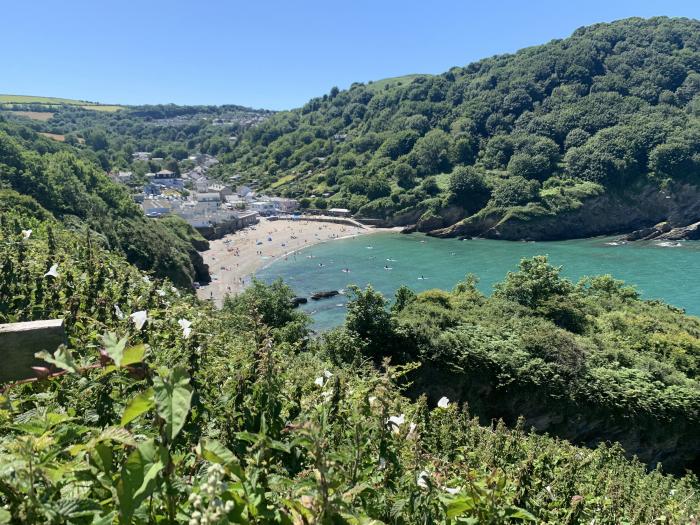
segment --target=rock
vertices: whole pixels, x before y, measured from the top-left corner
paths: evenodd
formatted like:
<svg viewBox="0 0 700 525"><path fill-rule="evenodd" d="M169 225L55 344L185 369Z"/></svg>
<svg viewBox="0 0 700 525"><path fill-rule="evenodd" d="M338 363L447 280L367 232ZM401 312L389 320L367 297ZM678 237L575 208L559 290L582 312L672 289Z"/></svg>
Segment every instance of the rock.
<svg viewBox="0 0 700 525"><path fill-rule="evenodd" d="M417 231L417 227L416 224L412 224L405 227L400 231L400 233L405 234L415 233Z"/></svg>
<svg viewBox="0 0 700 525"><path fill-rule="evenodd" d="M291 300L291 304L292 308L296 308L301 304L305 304L308 302L307 298L303 297L295 297Z"/></svg>
<svg viewBox="0 0 700 525"><path fill-rule="evenodd" d="M330 298L335 296L339 294L339 291L335 290L331 290L333 291L325 291L315 292L315 293L311 295L311 299L314 300L318 300L326 298Z"/></svg>

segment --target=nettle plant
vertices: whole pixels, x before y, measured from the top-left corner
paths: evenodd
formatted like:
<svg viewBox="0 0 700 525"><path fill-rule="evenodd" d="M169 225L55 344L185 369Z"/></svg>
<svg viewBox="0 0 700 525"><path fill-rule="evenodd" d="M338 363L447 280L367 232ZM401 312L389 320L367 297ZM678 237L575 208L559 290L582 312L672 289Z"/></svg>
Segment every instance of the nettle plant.
<svg viewBox="0 0 700 525"><path fill-rule="evenodd" d="M89 364L78 362L67 348L61 347L52 355L43 352L36 355L55 369L37 368L40 378L9 385L0 398L0 422L9 431L0 442L0 516L0 522L45 523L258 523L285 520L270 511L265 497L266 487L258 481L256 475L248 476L232 453L216 440L203 439L193 449L187 445L192 436L184 436L183 430L193 407L193 390L188 372L182 367L152 369L144 361L149 348L145 345L127 346L126 338L119 339L113 334L105 334L97 362ZM86 426L73 414L58 410L62 390L51 385L61 376L69 376L85 387L91 382L108 381L121 392L136 391L122 408L118 424L99 429ZM30 387L35 387L19 399L11 391ZM261 441L255 434L241 436L254 443ZM285 445L272 443L275 447L289 450ZM21 411L32 404L38 408Z"/></svg>

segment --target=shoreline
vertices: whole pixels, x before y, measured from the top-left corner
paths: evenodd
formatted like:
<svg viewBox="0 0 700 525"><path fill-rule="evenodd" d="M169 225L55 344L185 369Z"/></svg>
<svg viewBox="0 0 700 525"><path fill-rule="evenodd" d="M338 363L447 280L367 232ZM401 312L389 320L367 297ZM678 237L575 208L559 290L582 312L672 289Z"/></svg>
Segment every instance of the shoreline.
<svg viewBox="0 0 700 525"><path fill-rule="evenodd" d="M257 272L306 248L333 241L382 232L398 231L392 228L379 228L330 222L280 219L272 221L262 218L259 223L210 242L210 248L201 253L205 263L209 265L212 282L197 289L197 295L200 299L213 301L217 307L221 307L226 296L239 294L248 286Z"/></svg>

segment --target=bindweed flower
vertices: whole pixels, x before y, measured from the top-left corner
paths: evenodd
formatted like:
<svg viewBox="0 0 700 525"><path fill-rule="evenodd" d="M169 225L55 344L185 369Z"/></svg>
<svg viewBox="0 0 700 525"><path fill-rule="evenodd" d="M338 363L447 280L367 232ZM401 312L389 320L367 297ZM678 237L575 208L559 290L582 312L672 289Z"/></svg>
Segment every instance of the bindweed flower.
<svg viewBox="0 0 700 525"><path fill-rule="evenodd" d="M179 319L178 322L183 331L183 338L188 339L191 333L191 323L189 320L183 319Z"/></svg>
<svg viewBox="0 0 700 525"><path fill-rule="evenodd" d="M325 369L324 374L325 378L329 379L333 375L330 371L326 370Z"/></svg>
<svg viewBox="0 0 700 525"><path fill-rule="evenodd" d="M25 230L22 230L21 232L23 236L24 239L29 239L31 235L33 230L29 229Z"/></svg>
<svg viewBox="0 0 700 525"><path fill-rule="evenodd" d="M56 278L59 276L57 269L58 267L58 263L54 263L50 268L44 275L44 277L46 277L50 276Z"/></svg>
<svg viewBox="0 0 700 525"><path fill-rule="evenodd" d="M449 399L446 397L444 396L438 401L437 406L440 408L447 408L449 405Z"/></svg>
<svg viewBox="0 0 700 525"><path fill-rule="evenodd" d="M460 490L459 488L444 487L444 491L451 495L459 494Z"/></svg>
<svg viewBox="0 0 700 525"><path fill-rule="evenodd" d="M368 399L369 405L372 406L373 406L377 398L375 397L377 396L369 396Z"/></svg>
<svg viewBox="0 0 700 525"><path fill-rule="evenodd" d="M123 320L125 317L125 315L117 304L114 304L114 308L116 315L118 319Z"/></svg>
<svg viewBox="0 0 700 525"><path fill-rule="evenodd" d="M149 277L147 276L143 276L142 278L143 282L148 283L152 282L151 281Z"/></svg>
<svg viewBox="0 0 700 525"><path fill-rule="evenodd" d="M156 292L158 296L163 297L167 294L166 293L164 290L160 289L159 288Z"/></svg>
<svg viewBox="0 0 700 525"><path fill-rule="evenodd" d="M148 318L147 315L147 310L141 310L143 311L138 311L131 314L130 317L134 323L137 330L141 330L143 326L146 322Z"/></svg>
<svg viewBox="0 0 700 525"><path fill-rule="evenodd" d="M392 433L398 433L400 430L400 426L404 424L405 420L405 415L401 414L400 416L392 416L387 419L387 424L392 425Z"/></svg>
<svg viewBox="0 0 700 525"><path fill-rule="evenodd" d="M324 383L324 377L322 376L318 376L320 377L315 378L314 383L318 386L322 387Z"/></svg>

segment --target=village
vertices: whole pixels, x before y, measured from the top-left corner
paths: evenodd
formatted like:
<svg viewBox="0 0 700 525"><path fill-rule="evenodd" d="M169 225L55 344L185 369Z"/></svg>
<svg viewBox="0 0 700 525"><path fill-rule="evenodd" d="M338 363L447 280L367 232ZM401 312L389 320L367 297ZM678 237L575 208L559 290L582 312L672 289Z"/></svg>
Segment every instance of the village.
<svg viewBox="0 0 700 525"><path fill-rule="evenodd" d="M211 179L207 172L219 162L213 155L197 154L188 158L196 167L179 174L166 168L154 173L146 173L144 184L134 184L135 178L131 171L121 171L109 173L111 179L132 189L134 200L139 203L147 217L156 219L169 215L178 215L209 240L216 239L258 223L262 216L274 220L280 218L301 217L299 203L296 199L265 195L257 192L255 182L245 185L235 183L240 179L239 175L231 176L231 182L227 184ZM324 212L328 218L348 218L351 211L342 208L332 208ZM147 152L137 152L133 154L134 160L160 160L151 158Z"/></svg>

